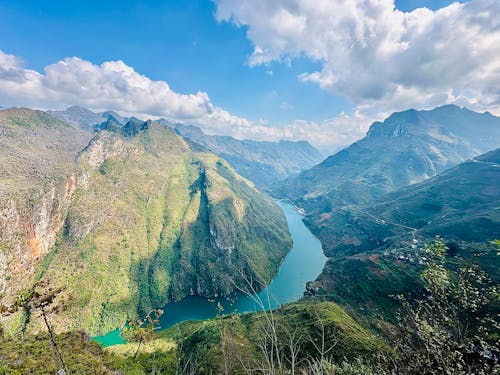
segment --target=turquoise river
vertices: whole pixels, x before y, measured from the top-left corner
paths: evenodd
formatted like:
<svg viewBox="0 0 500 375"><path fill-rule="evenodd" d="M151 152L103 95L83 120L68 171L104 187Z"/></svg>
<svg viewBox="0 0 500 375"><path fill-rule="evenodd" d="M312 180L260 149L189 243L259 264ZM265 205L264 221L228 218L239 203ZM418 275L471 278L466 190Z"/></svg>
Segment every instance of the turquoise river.
<svg viewBox="0 0 500 375"><path fill-rule="evenodd" d="M160 328L164 329L182 321L210 319L216 316L218 312L216 307L218 302L223 306L225 314L251 312L276 307L283 304L296 301L302 297L307 282L316 279L324 267L326 260L320 242L303 223L301 216L290 202L286 201L277 202L284 212L287 220L289 229L293 242L293 247L283 262L278 273L268 286L259 293L259 300L264 303L256 303L255 298L240 293L230 299L210 300L201 297L189 296L178 302L170 303L162 308L164 312L160 320ZM116 329L105 335L92 338L104 346L108 346L125 343Z"/></svg>

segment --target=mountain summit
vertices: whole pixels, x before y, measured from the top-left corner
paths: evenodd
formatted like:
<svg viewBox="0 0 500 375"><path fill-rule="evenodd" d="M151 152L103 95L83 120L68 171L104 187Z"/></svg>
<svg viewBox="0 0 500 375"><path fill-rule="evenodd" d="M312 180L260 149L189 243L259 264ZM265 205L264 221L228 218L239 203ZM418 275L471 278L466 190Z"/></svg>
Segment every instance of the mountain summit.
<svg viewBox="0 0 500 375"><path fill-rule="evenodd" d="M277 196L287 196L308 210L327 212L330 207L346 204L356 204L366 202L382 193L388 192L429 178L463 161L493 149L500 144L500 119L488 113L478 113L452 105L448 105L428 111L418 111L413 109L393 114L384 121L372 124L366 136L345 149L329 157L318 165L272 187Z"/></svg>

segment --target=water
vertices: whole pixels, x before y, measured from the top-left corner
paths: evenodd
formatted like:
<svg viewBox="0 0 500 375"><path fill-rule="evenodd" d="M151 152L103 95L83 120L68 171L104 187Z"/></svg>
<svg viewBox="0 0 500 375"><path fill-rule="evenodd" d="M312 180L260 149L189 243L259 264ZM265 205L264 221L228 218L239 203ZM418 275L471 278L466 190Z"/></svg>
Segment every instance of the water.
<svg viewBox="0 0 500 375"><path fill-rule="evenodd" d="M225 314L259 311L263 309L274 308L280 305L299 300L303 294L307 282L316 279L324 267L326 260L320 241L312 234L302 221L302 217L288 201L277 201L278 204L284 212L287 220L289 229L293 242L293 247L283 262L277 275L266 288L259 293L258 304L255 298L240 293L233 296L229 299L219 299L210 301L204 298L195 296L189 296L178 302L170 303L163 307L164 314L160 318L161 330L183 321L210 319L217 315L217 302L223 306ZM103 336L94 337L94 340L100 342L103 346L107 346L125 343L119 334L119 330L114 330Z"/></svg>

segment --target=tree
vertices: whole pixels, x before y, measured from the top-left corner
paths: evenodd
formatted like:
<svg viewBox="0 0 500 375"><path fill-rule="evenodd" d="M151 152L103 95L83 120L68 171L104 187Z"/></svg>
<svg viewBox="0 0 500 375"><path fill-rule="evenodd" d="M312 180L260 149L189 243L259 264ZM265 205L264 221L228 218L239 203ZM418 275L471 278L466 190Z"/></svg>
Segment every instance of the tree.
<svg viewBox="0 0 500 375"><path fill-rule="evenodd" d="M462 263L455 272L446 266L446 245L438 238L426 248L429 259L421 276L425 290L424 296L413 301L407 297L399 296L403 309L398 327L400 335L396 341L398 356L392 364L392 373L419 374L484 374L499 373L499 348L491 334L499 329L498 316L489 315L488 307L491 301L498 298L498 288L478 266Z"/></svg>
<svg viewBox="0 0 500 375"><path fill-rule="evenodd" d="M69 374L65 361L56 341L52 327L49 321L49 315L63 310L66 306L66 301L56 298L66 289L62 287L55 288L51 286L51 282L46 278L35 283L32 288L21 291L17 296L13 304L8 306L4 305L0 305L0 312L3 315L9 315L17 312L21 310L28 316L32 316L37 311L42 317L49 334L49 338L55 353L61 364L65 374Z"/></svg>
<svg viewBox="0 0 500 375"><path fill-rule="evenodd" d="M156 309L151 311L147 314L145 318L137 318L129 322L127 326L125 326L120 334L127 342L137 342L138 344L135 353L133 357L135 359L139 352L141 345L147 342L152 340L154 331L159 325L159 317L163 314L163 310L159 309Z"/></svg>

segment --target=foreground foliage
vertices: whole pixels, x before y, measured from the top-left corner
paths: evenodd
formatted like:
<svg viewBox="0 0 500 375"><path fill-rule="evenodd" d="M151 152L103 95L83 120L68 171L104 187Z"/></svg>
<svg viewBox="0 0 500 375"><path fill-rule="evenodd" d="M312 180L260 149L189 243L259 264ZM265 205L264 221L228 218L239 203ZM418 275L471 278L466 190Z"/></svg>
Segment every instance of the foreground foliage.
<svg viewBox="0 0 500 375"><path fill-rule="evenodd" d="M0 339L0 374L54 374L63 367L51 348L51 342L58 348L67 368L67 373L76 374L274 374L342 375L449 374L500 374L499 321L499 287L477 266L463 262L460 267L450 267L446 262L447 247L440 238L425 248L428 260L420 274L423 291L418 298L400 295L395 297L400 306L399 313L384 336L376 335L361 325L337 304L310 298L298 303L289 304L270 311L240 315L224 315L221 307L219 317L210 320L185 322L160 332L154 331L158 312L131 325L124 333L130 343L105 349L93 342L82 332L65 333L48 339L52 335L22 336Z"/></svg>
<svg viewBox="0 0 500 375"><path fill-rule="evenodd" d="M414 302L400 295L399 298L404 309L399 323L400 335L395 341L397 348L397 357L392 362L393 373L418 374L484 374L500 373L500 348L498 344L500 324L498 312L499 290L498 286L491 282L487 274L475 265L463 264L455 274L445 267L445 256L448 249L440 238L426 247L430 258L421 276L425 286L425 295Z"/></svg>
<svg viewBox="0 0 500 375"><path fill-rule="evenodd" d="M72 332L58 335L55 339L66 361L67 374L97 374L101 375L114 374L131 374L136 375L151 374L153 369L161 367L167 373L173 373L172 366L175 361L175 352L161 352L145 355L139 354L135 360L130 357L118 355L105 350L97 343L89 340L88 336L82 332ZM62 369L59 363L54 358L47 335L26 335L10 339L0 339L0 375L8 375L34 374L38 375L53 374Z"/></svg>

